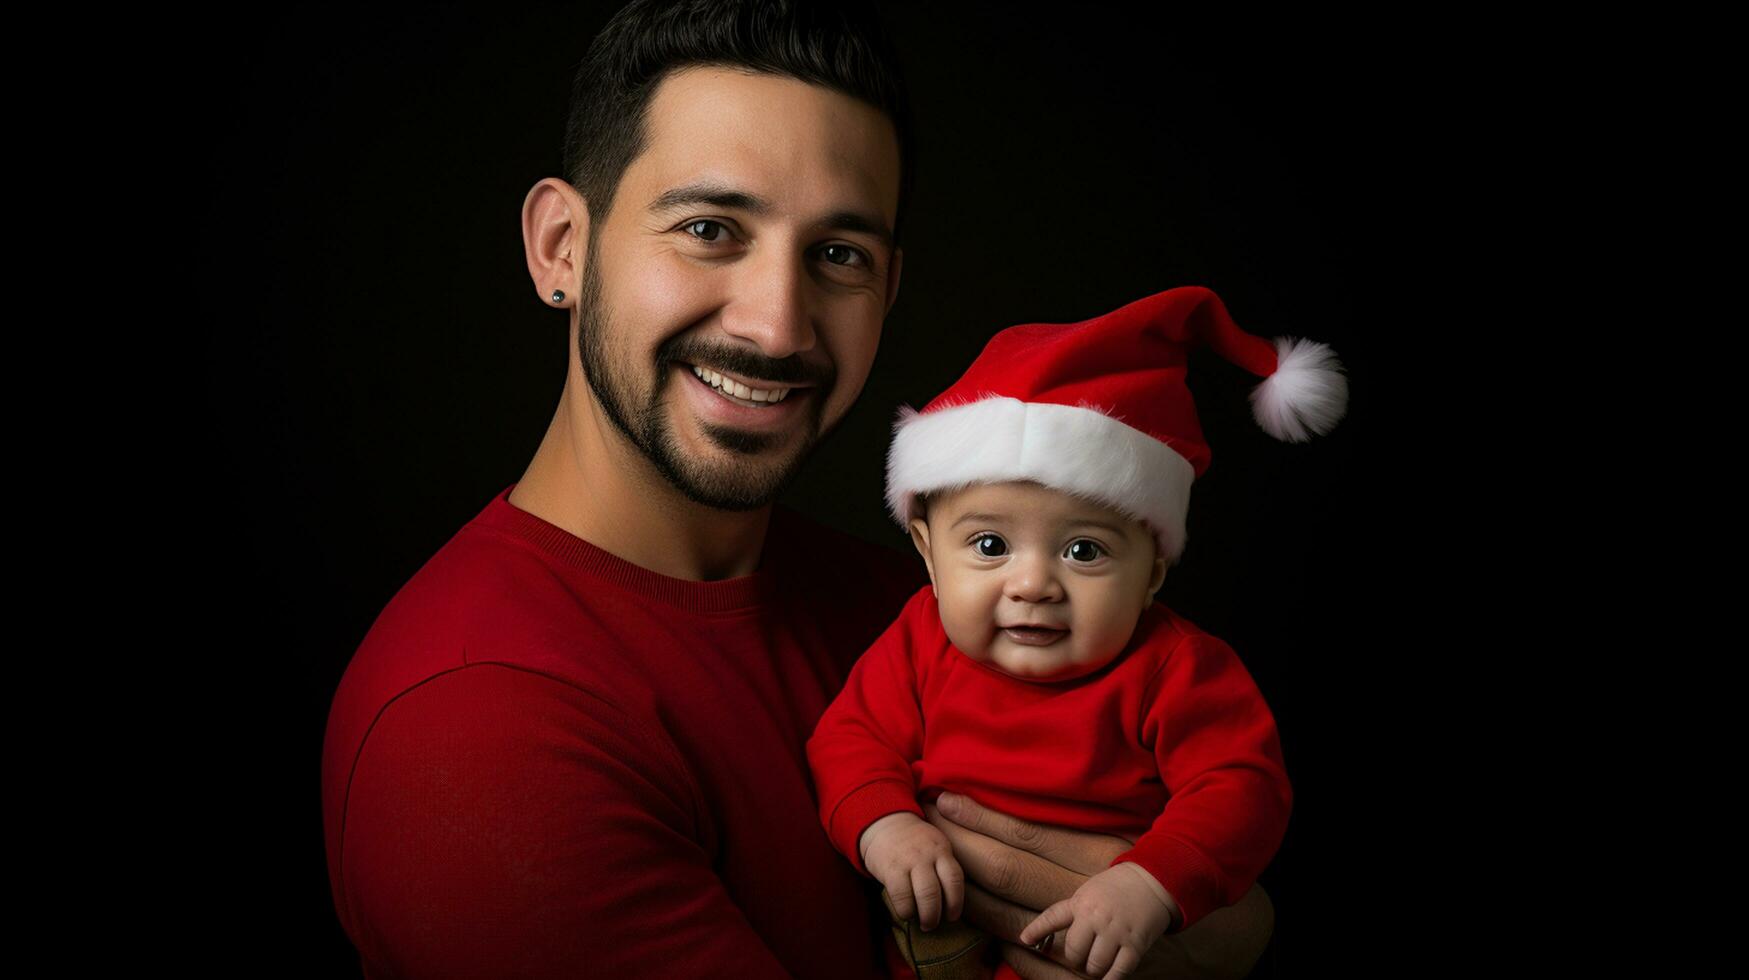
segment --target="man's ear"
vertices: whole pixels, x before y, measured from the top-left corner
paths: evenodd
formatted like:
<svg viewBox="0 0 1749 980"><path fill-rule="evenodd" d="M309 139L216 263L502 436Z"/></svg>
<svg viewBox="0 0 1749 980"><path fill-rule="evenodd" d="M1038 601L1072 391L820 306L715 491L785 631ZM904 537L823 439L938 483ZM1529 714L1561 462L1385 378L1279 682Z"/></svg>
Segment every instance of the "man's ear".
<svg viewBox="0 0 1749 980"><path fill-rule="evenodd" d="M925 562L932 587L935 583L935 578L931 552L929 546L929 534L927 522L924 518L913 518L910 522L910 531L913 542Z"/></svg>
<svg viewBox="0 0 1749 980"><path fill-rule="evenodd" d="M888 279L886 308L889 313L896 301L899 288L903 256L903 248L896 248L891 261Z"/></svg>
<svg viewBox="0 0 1749 980"><path fill-rule="evenodd" d="M527 266L540 300L544 303L562 308L575 306L581 287L589 227L588 209L583 198L564 180L550 177L537 182L525 198L522 213L522 228ZM565 297L556 303L551 299L555 290L563 291Z"/></svg>

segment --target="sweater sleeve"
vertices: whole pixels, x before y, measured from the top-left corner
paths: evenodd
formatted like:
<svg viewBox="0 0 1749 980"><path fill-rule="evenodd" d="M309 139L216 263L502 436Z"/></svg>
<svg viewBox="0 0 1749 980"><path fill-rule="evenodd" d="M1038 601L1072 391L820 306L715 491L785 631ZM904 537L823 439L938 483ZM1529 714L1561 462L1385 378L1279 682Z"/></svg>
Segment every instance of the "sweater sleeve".
<svg viewBox="0 0 1749 980"><path fill-rule="evenodd" d="M823 714L806 746L822 820L830 841L860 874L869 875L860 855L860 836L876 819L898 811L925 815L916 801L917 785L911 762L921 758L923 735L917 668L913 658L917 638L913 627L920 603L924 602L926 589L915 594L898 617L854 664L843 689Z"/></svg>
<svg viewBox="0 0 1749 980"><path fill-rule="evenodd" d="M1188 634L1167 657L1149 685L1143 725L1144 744L1151 744L1169 799L1162 812L1131 850L1117 856L1111 863L1134 862L1154 875L1178 903L1183 916L1173 932L1191 926L1210 912L1240 900L1274 856L1284 836L1292 801L1275 722L1258 688L1228 643L1207 633Z"/></svg>
<svg viewBox="0 0 1749 980"><path fill-rule="evenodd" d="M382 710L358 754L347 791L340 862L346 919L368 976L425 977L496 976L543 977L662 975L779 978L788 975L725 889L701 840L699 796L672 743L600 697L545 675L500 664L477 664L439 675L404 693Z"/></svg>

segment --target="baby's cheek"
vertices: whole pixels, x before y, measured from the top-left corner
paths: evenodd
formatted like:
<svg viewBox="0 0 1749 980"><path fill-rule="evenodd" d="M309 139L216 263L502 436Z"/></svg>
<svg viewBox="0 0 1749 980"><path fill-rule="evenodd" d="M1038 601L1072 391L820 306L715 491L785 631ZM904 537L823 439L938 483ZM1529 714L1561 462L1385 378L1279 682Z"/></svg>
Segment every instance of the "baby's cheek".
<svg viewBox="0 0 1749 980"><path fill-rule="evenodd" d="M985 656L994 632L993 626L982 617L944 610L943 625L950 641L962 652L970 656L981 658Z"/></svg>
<svg viewBox="0 0 1749 980"><path fill-rule="evenodd" d="M987 634L980 630L962 630L957 638L950 636L954 641L954 645L962 652L976 660L985 661L989 660L991 643Z"/></svg>
<svg viewBox="0 0 1749 980"><path fill-rule="evenodd" d="M1116 657L1127 645L1134 632L1134 616L1124 617L1124 609L1114 609L1104 618L1097 620L1090 633L1088 646L1084 654L1089 661L1102 665Z"/></svg>
<svg viewBox="0 0 1749 980"><path fill-rule="evenodd" d="M962 650L966 649L965 637L960 624L951 617L943 615L942 625L951 643Z"/></svg>

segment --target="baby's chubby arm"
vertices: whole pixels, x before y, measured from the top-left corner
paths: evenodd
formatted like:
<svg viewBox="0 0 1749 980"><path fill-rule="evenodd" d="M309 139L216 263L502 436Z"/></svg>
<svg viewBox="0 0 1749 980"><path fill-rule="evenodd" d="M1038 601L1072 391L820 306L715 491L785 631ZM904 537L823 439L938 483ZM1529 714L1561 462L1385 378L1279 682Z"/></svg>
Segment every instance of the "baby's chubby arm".
<svg viewBox="0 0 1749 980"><path fill-rule="evenodd" d="M1117 980L1132 975L1153 943L1169 930L1180 914L1175 900L1153 875L1134 862L1121 862L1089 878L1070 898L1052 904L1020 933L1020 942L1033 946L1059 929L1067 928L1062 953L1069 967L1091 976Z"/></svg>
<svg viewBox="0 0 1749 980"><path fill-rule="evenodd" d="M1162 811L1132 849L1115 857L1113 863L1133 862L1150 871L1180 905L1177 929L1191 927L1214 910L1235 904L1246 895L1281 844L1292 805L1292 788L1287 778L1273 715L1236 653L1221 638L1193 631L1173 650L1151 682L1144 704L1143 735L1154 751L1161 780L1170 795Z"/></svg>
<svg viewBox="0 0 1749 980"><path fill-rule="evenodd" d="M916 917L925 931L933 930L940 921L945 901L947 921L957 921L961 913L964 897L964 874L953 854L949 841L941 830L911 812L898 812L876 819L861 835L859 849L865 868L886 888L895 913L904 918Z"/></svg>
<svg viewBox="0 0 1749 980"><path fill-rule="evenodd" d="M866 868L867 833L902 810L923 821L913 764L923 753L923 723L919 694L920 682L913 656L916 645L910 633L915 617L900 616L855 663L841 691L824 711L805 747L815 785L822 823L833 846L861 872L874 873Z"/></svg>

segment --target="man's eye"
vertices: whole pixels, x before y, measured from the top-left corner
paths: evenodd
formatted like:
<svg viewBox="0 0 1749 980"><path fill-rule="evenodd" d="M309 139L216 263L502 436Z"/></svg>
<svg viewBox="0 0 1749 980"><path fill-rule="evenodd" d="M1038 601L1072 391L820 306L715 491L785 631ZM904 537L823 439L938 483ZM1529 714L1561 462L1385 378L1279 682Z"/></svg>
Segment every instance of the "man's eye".
<svg viewBox="0 0 1749 980"><path fill-rule="evenodd" d="M984 557L996 557L1006 553L1006 544L999 536L992 534L984 534L974 539L973 544L975 550Z"/></svg>
<svg viewBox="0 0 1749 980"><path fill-rule="evenodd" d="M683 226L690 235L702 241L713 243L719 240L719 236L696 233L693 230L702 227L726 230L724 225L719 222L707 219L700 219Z"/></svg>
<svg viewBox="0 0 1749 980"><path fill-rule="evenodd" d="M867 256L859 250L843 244L833 244L825 247L824 252L828 257L828 263L849 267L857 267L856 263L860 261L860 267L868 268L871 264ZM835 254L843 258L842 262L831 257Z"/></svg>
<svg viewBox="0 0 1749 980"><path fill-rule="evenodd" d="M1065 556L1076 562L1090 562L1095 560L1103 554L1099 545L1089 540L1081 539L1072 543L1065 551Z"/></svg>

